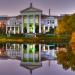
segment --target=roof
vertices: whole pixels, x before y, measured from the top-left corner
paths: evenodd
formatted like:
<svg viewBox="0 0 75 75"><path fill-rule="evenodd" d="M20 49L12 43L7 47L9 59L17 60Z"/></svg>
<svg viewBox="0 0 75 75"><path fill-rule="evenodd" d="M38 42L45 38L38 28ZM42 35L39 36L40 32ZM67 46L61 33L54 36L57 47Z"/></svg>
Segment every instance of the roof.
<svg viewBox="0 0 75 75"><path fill-rule="evenodd" d="M31 71L30 72L32 75L32 70L38 69L38 68L42 67L42 63L41 62L35 63L29 63L31 64L27 63L25 65L25 62L21 62L21 64L20 65L25 68Z"/></svg>
<svg viewBox="0 0 75 75"><path fill-rule="evenodd" d="M45 19L49 17L53 17L58 19L59 20L64 16L59 16L49 15L51 16L43 14L42 13L42 17L41 15L42 19Z"/></svg>
<svg viewBox="0 0 75 75"><path fill-rule="evenodd" d="M21 13L26 12L41 12L43 11L37 8L34 8L32 5L32 3L30 3L30 7L27 8L21 11Z"/></svg>

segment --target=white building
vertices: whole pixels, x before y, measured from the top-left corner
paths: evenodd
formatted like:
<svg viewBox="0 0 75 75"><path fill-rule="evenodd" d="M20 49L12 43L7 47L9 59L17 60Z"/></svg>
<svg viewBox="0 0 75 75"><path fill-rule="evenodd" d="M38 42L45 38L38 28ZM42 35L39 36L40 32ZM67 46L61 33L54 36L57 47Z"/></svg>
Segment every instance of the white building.
<svg viewBox="0 0 75 75"><path fill-rule="evenodd" d="M22 19L22 32L20 33L41 33L41 20L42 10L35 8L32 6L32 3L30 3L30 7L25 9L21 11Z"/></svg>
<svg viewBox="0 0 75 75"><path fill-rule="evenodd" d="M24 33L22 34L27 33L31 33L29 34L36 33L44 33L49 32L51 27L54 29L57 25L58 23L57 22L57 18L51 16L45 15L47 16L44 18L41 17L44 16L46 16L44 15L42 14L42 10L35 8L31 5L33 4L31 2L29 7L25 9L20 12L21 16L20 19L16 19L16 16L14 19L14 17L9 19L7 22L6 29L6 35L7 33L11 34L10 33L15 34L19 33L17 34Z"/></svg>
<svg viewBox="0 0 75 75"><path fill-rule="evenodd" d="M52 16L49 16L43 19L42 20L42 27L43 33L50 32L52 27L53 30L54 29L57 27L58 23L58 22L57 18L56 18Z"/></svg>

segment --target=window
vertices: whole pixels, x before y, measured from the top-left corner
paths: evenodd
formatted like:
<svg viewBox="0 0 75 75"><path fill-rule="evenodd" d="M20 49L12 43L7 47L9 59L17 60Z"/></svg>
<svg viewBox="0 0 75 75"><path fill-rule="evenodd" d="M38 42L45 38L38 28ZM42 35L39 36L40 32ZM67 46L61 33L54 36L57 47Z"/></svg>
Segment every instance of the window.
<svg viewBox="0 0 75 75"><path fill-rule="evenodd" d="M48 30L48 27L45 27L46 30Z"/></svg>
<svg viewBox="0 0 75 75"><path fill-rule="evenodd" d="M53 24L54 22L54 20L50 20L50 23Z"/></svg>
<svg viewBox="0 0 75 75"><path fill-rule="evenodd" d="M8 30L10 30L10 27L8 27Z"/></svg>
<svg viewBox="0 0 75 75"><path fill-rule="evenodd" d="M14 27L12 27L12 30L14 30Z"/></svg>

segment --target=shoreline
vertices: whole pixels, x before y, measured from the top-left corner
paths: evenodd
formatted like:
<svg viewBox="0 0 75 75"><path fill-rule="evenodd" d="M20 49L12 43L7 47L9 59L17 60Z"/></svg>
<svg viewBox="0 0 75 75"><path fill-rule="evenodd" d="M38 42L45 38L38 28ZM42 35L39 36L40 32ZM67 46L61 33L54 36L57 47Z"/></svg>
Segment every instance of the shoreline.
<svg viewBox="0 0 75 75"><path fill-rule="evenodd" d="M55 43L64 42L68 42L68 40L64 38L51 38L49 37L50 38L46 37L42 37L44 38L40 37L34 37L30 38L32 37L28 38L24 37L26 38L19 37L13 38L7 37L9 38L0 38L0 43L50 43L57 42Z"/></svg>

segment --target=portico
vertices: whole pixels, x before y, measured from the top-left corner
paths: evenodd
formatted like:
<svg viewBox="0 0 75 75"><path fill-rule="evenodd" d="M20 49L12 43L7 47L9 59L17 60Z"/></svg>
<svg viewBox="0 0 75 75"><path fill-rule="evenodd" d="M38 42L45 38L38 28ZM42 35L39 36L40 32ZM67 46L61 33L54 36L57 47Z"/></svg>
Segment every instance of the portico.
<svg viewBox="0 0 75 75"><path fill-rule="evenodd" d="M21 33L41 33L41 18L42 10L35 8L32 6L32 3L30 3L30 7L25 9L21 11L22 19L22 28L21 26L22 30Z"/></svg>
<svg viewBox="0 0 75 75"><path fill-rule="evenodd" d="M14 34L19 34L20 32L20 26L10 26L12 27L6 26L6 34L11 34L9 33Z"/></svg>

